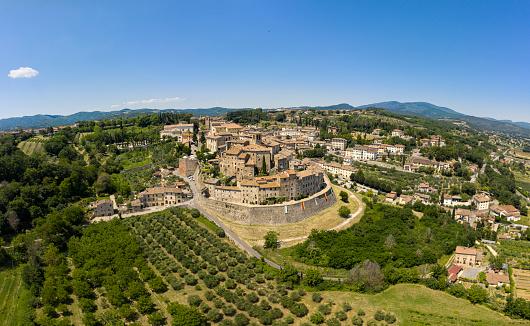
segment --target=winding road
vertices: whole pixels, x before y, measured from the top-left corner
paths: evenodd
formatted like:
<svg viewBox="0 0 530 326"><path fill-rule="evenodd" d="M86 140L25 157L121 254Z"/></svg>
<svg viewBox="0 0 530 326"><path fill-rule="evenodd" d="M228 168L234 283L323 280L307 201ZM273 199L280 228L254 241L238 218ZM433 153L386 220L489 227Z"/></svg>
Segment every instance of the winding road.
<svg viewBox="0 0 530 326"><path fill-rule="evenodd" d="M208 219L215 223L224 230L226 235L240 247L251 255L262 260L270 266L278 269L282 269L282 266L265 258L245 242L218 219L200 205L198 201L199 194L198 193L196 182L189 180L190 189L193 194L193 199L184 203L189 206L197 209ZM358 208L356 212L350 215L350 217L344 222L332 229L337 229L347 224L352 219L362 213L364 205L355 195L350 196L358 202ZM326 280L342 281L342 278L324 277L322 278ZM194 176L195 181L198 177L198 169ZM298 239L303 239L308 236L297 238ZM293 240L292 238L287 240ZM187 178L185 176L180 176Z"/></svg>

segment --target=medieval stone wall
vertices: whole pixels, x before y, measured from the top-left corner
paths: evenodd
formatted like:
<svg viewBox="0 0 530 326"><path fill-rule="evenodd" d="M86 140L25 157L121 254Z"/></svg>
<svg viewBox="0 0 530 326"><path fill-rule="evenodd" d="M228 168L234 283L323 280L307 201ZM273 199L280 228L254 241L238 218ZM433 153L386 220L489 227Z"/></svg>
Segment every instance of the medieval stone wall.
<svg viewBox="0 0 530 326"><path fill-rule="evenodd" d="M329 179L325 176L326 187L319 192L309 197L299 201L292 201L287 203L271 205L254 205L230 203L216 200L199 195L199 204L219 216L241 224L250 224L283 225L298 222L308 218L334 205L338 201L331 186ZM196 173L199 189L203 188L201 175Z"/></svg>

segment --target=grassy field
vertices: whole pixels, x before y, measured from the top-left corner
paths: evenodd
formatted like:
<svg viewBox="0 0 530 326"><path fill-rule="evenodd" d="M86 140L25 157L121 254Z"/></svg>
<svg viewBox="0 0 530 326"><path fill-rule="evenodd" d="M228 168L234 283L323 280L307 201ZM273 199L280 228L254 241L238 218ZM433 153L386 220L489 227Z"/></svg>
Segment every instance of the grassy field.
<svg viewBox="0 0 530 326"><path fill-rule="evenodd" d="M220 216L216 215L223 223L246 242L252 246L257 245L263 245L264 241L263 238L269 230L275 231L279 233L279 240L282 241L282 246L291 246L304 241L304 237L310 234L312 229L327 230L335 228L338 229L344 229L359 221L362 216L362 213L351 219L346 224L342 224L347 220L339 216L338 212L339 206L345 206L349 207L352 213L356 212L358 208L358 204L353 198L349 198L349 202L345 203L338 199L336 204L329 208L303 221L291 224L274 226L275 225L246 225L233 222ZM333 189L337 198L339 198L339 193L343 190L354 196L354 194L345 188L333 185Z"/></svg>
<svg viewBox="0 0 530 326"><path fill-rule="evenodd" d="M24 141L20 143L19 143L18 147L27 155L31 155L35 152L45 152L43 143L39 142L31 141Z"/></svg>
<svg viewBox="0 0 530 326"><path fill-rule="evenodd" d="M27 318L31 316L34 312L32 307L28 304L29 291L22 286L21 267L15 268L15 273L10 269L0 272L0 325L9 326L27 325Z"/></svg>
<svg viewBox="0 0 530 326"><path fill-rule="evenodd" d="M361 307L366 313L367 317L373 316L374 312L378 309L396 314L398 320L397 325L528 325L530 322L511 319L480 305L474 305L466 300L454 297L444 292L433 290L420 285L404 284L398 284L381 293L373 295L342 292L324 292L324 302L331 300L336 303L345 301L351 303L354 312ZM307 303L310 312L317 307L315 303Z"/></svg>
<svg viewBox="0 0 530 326"><path fill-rule="evenodd" d="M137 162L133 163L131 162L127 162L127 163L123 165L123 167L125 170L141 166L149 164L153 163L152 162L151 158L147 158L147 159Z"/></svg>

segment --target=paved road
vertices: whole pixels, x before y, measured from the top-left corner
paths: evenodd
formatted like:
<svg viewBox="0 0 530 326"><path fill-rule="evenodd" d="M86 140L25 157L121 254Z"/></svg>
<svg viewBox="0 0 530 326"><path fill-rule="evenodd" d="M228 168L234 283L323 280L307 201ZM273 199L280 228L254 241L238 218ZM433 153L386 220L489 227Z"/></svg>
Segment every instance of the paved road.
<svg viewBox="0 0 530 326"><path fill-rule="evenodd" d="M281 265L273 262L263 257L255 250L234 233L225 225L221 221L211 214L198 203L198 192L196 182L189 180L190 189L193 194L193 200L186 202L190 206L196 208L208 219L215 223L224 230L227 236L232 240L241 248L246 251L251 255L257 258L262 260L270 266L278 269L282 269ZM339 278L327 277L323 277L324 280L341 281L345 279ZM198 176L198 169L194 176L194 180L197 180ZM301 272L299 276L304 276Z"/></svg>
<svg viewBox="0 0 530 326"><path fill-rule="evenodd" d="M218 219L201 206L199 205L198 200L198 192L196 182L188 179L189 185L191 190L193 194L193 199L187 202L188 205L197 209L208 219L215 223L224 230L227 236L231 239L241 248L246 251L251 255L258 258L258 259L262 259L262 256L234 233ZM281 270L281 266L267 259L263 258L263 259L268 265ZM196 180L198 176L198 169L194 178Z"/></svg>

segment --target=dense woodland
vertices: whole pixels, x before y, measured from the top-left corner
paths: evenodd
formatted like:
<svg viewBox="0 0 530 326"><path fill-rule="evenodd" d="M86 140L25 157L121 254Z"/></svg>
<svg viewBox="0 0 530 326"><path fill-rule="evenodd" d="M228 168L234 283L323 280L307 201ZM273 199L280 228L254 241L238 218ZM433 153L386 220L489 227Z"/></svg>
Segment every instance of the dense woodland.
<svg viewBox="0 0 530 326"><path fill-rule="evenodd" d="M433 264L443 255L452 253L457 245L472 246L475 239L474 231L470 229L466 230L462 225L455 222L451 215L440 211L434 206L427 206L424 210L424 216L419 220L412 212L411 207L406 207L402 209L382 204L374 204L368 201L368 206L360 222L345 230L339 231L313 231L305 242L296 246L293 252L294 258L302 262L313 265L343 269L351 269L357 265L369 259L376 262L383 268L388 265L398 268L407 268L424 264Z"/></svg>

